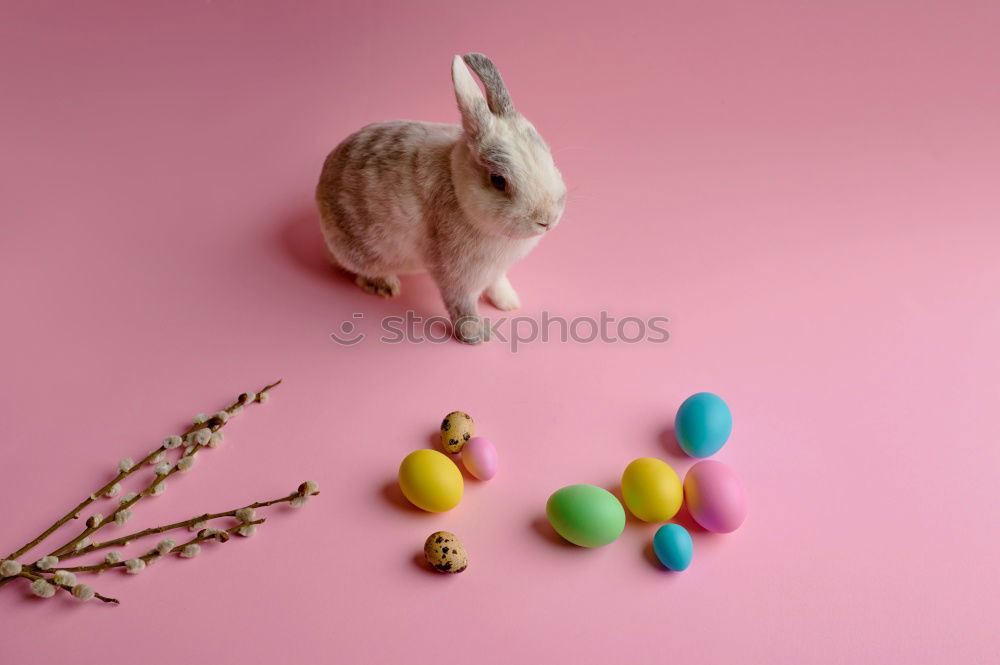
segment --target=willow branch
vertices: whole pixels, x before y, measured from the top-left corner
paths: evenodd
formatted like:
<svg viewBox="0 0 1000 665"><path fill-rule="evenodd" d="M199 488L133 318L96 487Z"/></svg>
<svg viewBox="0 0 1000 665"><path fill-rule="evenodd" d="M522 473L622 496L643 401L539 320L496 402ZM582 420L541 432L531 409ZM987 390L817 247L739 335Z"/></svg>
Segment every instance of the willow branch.
<svg viewBox="0 0 1000 665"><path fill-rule="evenodd" d="M197 536L184 543L177 545L166 553L161 553L155 549L137 558L142 560L147 564L154 562L169 553L179 553L188 545L197 544L209 540L217 540L225 543L213 529L202 529ZM127 566L127 560L113 563L106 562L99 564L71 567L60 567L59 569L68 572L95 572L99 573L112 568ZM219 532L229 535L233 534L244 526L262 524L267 519L262 518L239 524Z"/></svg>
<svg viewBox="0 0 1000 665"><path fill-rule="evenodd" d="M161 445L127 471L120 472L116 478L79 504L75 509L59 520L41 535L7 558L16 558L38 543L74 516L78 517L80 512L115 484L133 473L161 452L167 450L165 446ZM76 545L95 532L114 522L114 512L93 526L87 526L74 538L53 550L50 555L63 556L68 552L72 552ZM173 465L167 474L155 476L153 481L132 499L120 504L115 512L129 508L149 493L154 486L179 471L179 466ZM208 422L192 424L181 437L186 440L190 434L207 427L215 433L228 423L216 418L210 418ZM224 410L230 415L238 408L250 403L244 394ZM260 402L261 396L274 387L281 383L281 379L262 388L252 402ZM195 454L205 446L195 443L190 454Z"/></svg>
<svg viewBox="0 0 1000 665"><path fill-rule="evenodd" d="M48 578L42 575L26 571L22 571L18 577L22 577L31 580L43 579L50 584L64 590L72 595L72 586L64 584L59 584L54 581L54 578ZM109 603L117 605L121 603L117 599L105 596L95 591L93 596L105 603ZM16 577L11 577L10 579L16 579Z"/></svg>
<svg viewBox="0 0 1000 665"><path fill-rule="evenodd" d="M17 550L8 555L7 559L16 559L40 543L64 524L72 519L78 519L81 511L94 502L112 487L137 471L145 464L165 448L161 445L136 464L128 472L121 472L105 485L90 495L40 534Z"/></svg>
<svg viewBox="0 0 1000 665"><path fill-rule="evenodd" d="M129 470L120 472L116 477L91 494L40 534L6 557L8 559L16 559L40 543L68 521L79 518L81 512L114 486L137 471L154 457L166 449L162 444L151 452ZM204 426L203 424L192 424L181 437L185 437ZM260 392L261 394L280 384L281 379L263 388ZM237 407L246 402L239 400L225 410L230 413ZM0 587L8 581L0 580ZM259 401L259 392L256 401Z"/></svg>
<svg viewBox="0 0 1000 665"><path fill-rule="evenodd" d="M118 546L126 546L133 541L151 535L191 526L201 522L205 522L226 517L235 517L237 512L244 508L256 509L290 501L300 495L297 491L286 496L266 501L257 502L222 512L202 514L182 521L146 529L111 540L96 543L68 553L59 558L63 561L98 550ZM318 490L313 495L319 494ZM34 568L33 564L29 567Z"/></svg>

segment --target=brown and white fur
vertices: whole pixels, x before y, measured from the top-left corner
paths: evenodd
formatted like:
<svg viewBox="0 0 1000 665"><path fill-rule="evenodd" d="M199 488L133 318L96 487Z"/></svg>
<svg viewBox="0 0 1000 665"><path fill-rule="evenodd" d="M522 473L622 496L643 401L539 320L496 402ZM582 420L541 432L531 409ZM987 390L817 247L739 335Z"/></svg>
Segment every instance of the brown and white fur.
<svg viewBox="0 0 1000 665"><path fill-rule="evenodd" d="M529 253L545 233L556 226L565 207L566 189L550 151L532 124L515 110L497 68L485 55L475 53L453 58L452 78L463 125L399 121L370 124L345 139L326 159L316 192L323 234L334 262L356 275L357 284L366 291L388 297L399 294L399 274L427 271L436 281L459 340L474 344L489 339L489 326L479 315L476 302L483 293L501 311L519 308L519 298L505 275L509 266ZM485 97L466 66L476 73L486 89Z"/></svg>

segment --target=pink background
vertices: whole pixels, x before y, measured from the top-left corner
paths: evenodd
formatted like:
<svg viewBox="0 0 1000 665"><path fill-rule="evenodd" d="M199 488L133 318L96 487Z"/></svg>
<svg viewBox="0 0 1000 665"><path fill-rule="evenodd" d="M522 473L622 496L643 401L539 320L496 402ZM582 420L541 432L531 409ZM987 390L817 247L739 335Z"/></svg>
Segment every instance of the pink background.
<svg viewBox="0 0 1000 665"><path fill-rule="evenodd" d="M135 578L111 572L95 580L99 591L122 598L121 607L30 598L21 583L0 590L0 662L248 663L637 662L985 663L998 661L1000 471L999 376L1000 6L993 2L414 3L228 2L6 2L0 13L0 188L3 379L2 552L18 546L107 479L118 457L140 456L196 412L221 408L238 392L284 377L272 400L227 427L227 441L160 497L141 503L131 529L276 496L313 477L324 492L301 512L275 508L255 539L208 547L196 561L164 561ZM342 137L365 122L400 117L456 121L448 60L473 49L496 59L519 107L548 138L572 193L564 222L511 274L529 315L669 316L667 344L534 343L513 354L504 344L335 345L327 336L358 311L369 334L384 315L444 313L428 278L407 278L399 300L376 300L324 266L311 194L323 157ZM542 520L547 494L568 483L589 482L612 488L630 459L657 455L686 470L669 430L679 401L699 389L719 392L735 412L734 437L717 456L743 475L751 512L742 530L720 537L694 529L695 561L683 575L664 572L649 559L654 526L630 521L620 541L593 552L562 545ZM402 505L392 483L401 457L429 444L442 415L467 409L500 450L501 472L489 483L468 482L462 505L446 515L421 514ZM457 532L470 552L470 569L457 577L436 576L417 564L424 537L438 528Z"/></svg>

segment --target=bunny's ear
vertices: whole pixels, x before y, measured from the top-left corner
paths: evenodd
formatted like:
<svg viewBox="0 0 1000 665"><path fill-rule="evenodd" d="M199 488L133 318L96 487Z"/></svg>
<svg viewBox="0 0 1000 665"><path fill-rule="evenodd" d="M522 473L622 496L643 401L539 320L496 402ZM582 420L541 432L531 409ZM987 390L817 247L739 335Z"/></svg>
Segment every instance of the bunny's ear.
<svg viewBox="0 0 1000 665"><path fill-rule="evenodd" d="M459 108L462 116L463 127L469 139L475 139L486 125L491 121L491 114L483 94L464 63L461 56L456 55L453 60L452 71L452 79Z"/></svg>
<svg viewBox="0 0 1000 665"><path fill-rule="evenodd" d="M497 116L502 116L515 112L507 89L498 70L492 61L486 56L480 53L469 53L464 56L464 61L477 75L482 81L486 90L487 101L490 111Z"/></svg>

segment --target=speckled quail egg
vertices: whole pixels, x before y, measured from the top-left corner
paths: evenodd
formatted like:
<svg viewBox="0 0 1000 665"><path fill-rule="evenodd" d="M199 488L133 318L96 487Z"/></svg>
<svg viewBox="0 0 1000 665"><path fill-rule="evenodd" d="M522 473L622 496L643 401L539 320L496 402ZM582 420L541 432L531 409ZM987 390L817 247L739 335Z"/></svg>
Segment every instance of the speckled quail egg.
<svg viewBox="0 0 1000 665"><path fill-rule="evenodd" d="M469 414L460 411L456 411L448 414L441 423L441 443L445 451L454 454L461 452L465 445L475 433L475 423Z"/></svg>
<svg viewBox="0 0 1000 665"><path fill-rule="evenodd" d="M434 570L443 573L458 573L463 571L467 568L468 558L465 548L454 534L446 531L439 531L430 535L427 539L424 546L424 554L427 561Z"/></svg>

